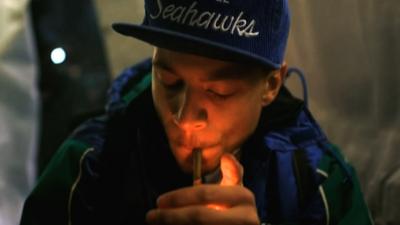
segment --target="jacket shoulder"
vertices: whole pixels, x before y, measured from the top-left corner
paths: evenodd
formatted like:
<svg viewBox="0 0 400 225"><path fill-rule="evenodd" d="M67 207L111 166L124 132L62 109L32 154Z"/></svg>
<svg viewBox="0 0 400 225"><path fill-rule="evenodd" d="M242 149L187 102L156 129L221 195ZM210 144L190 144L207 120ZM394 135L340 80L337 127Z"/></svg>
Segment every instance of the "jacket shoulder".
<svg viewBox="0 0 400 225"><path fill-rule="evenodd" d="M355 221L359 224L371 224L369 212L364 200L355 170L345 159L339 148L330 142L305 106L297 115L296 120L289 126L285 126L278 129L273 129L264 136L264 144L268 152L271 171L269 177L274 179L272 187L267 187L268 192L279 196L277 201L272 205L278 205L277 213L283 220L290 221L297 220L305 223L330 224L351 224ZM282 219L272 217L276 222ZM269 197L271 201L277 197ZM278 192L272 190L279 190Z"/></svg>
<svg viewBox="0 0 400 225"><path fill-rule="evenodd" d="M355 170L351 164L344 158L340 149L336 145L330 144L327 147L327 152L323 156L319 163L317 171L320 174L325 178L319 188L324 204L329 224L339 224L343 225L352 224L363 224L368 225L373 224L373 221L363 195L361 187Z"/></svg>
<svg viewBox="0 0 400 225"><path fill-rule="evenodd" d="M124 111L127 106L139 95L150 86L150 81L151 61L148 59L125 70L113 83L108 93L109 97L105 113L97 117L91 118L79 126L64 142L54 155L44 171L39 178L34 188L26 200L24 206L21 221L21 225L30 224L68 224L71 220L71 215L76 202L76 196L83 183L92 187L97 181L101 175L103 164L101 158L104 153L106 140L108 136L109 129L112 124L114 117L120 117L119 112ZM86 205L89 211L90 205Z"/></svg>
<svg viewBox="0 0 400 225"><path fill-rule="evenodd" d="M84 142L68 138L53 157L49 164L43 173L39 178L35 187L25 202L21 222L22 225L27 224L67 224L69 216L69 206L72 192L81 172L80 165L88 155L95 149Z"/></svg>

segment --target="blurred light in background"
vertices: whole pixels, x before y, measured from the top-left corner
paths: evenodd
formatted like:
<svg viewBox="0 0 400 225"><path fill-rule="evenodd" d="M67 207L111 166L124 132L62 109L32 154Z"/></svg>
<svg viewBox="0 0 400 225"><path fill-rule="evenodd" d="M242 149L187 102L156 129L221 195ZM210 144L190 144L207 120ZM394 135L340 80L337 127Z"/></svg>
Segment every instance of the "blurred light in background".
<svg viewBox="0 0 400 225"><path fill-rule="evenodd" d="M40 93L41 110L40 121L39 151L37 156L38 164L38 175L42 172L54 153L69 134L83 121L102 112L106 99L106 94L110 81L107 54L103 46L103 35L98 24L97 13L92 0L83 1L79 0L32 0L30 6L35 43L37 48L39 81L38 85Z"/></svg>
<svg viewBox="0 0 400 225"><path fill-rule="evenodd" d="M51 61L55 64L59 64L63 63L66 59L66 53L64 49L60 47L53 49L50 56L51 57Z"/></svg>

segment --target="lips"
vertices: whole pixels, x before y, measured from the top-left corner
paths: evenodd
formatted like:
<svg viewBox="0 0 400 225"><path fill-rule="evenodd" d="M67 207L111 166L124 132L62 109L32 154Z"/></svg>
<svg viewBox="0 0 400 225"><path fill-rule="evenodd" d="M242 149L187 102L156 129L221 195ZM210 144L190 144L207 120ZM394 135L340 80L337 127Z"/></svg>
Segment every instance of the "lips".
<svg viewBox="0 0 400 225"><path fill-rule="evenodd" d="M220 158L223 153L220 148L216 147L217 148L210 147L212 148L206 148L202 149L201 153L202 163L202 174L207 173L214 170L218 167L220 159ZM184 170L188 173L192 173L193 165L193 148L185 148L181 147L177 149L176 150L176 155L181 161L184 166L180 167L185 169Z"/></svg>
<svg viewBox="0 0 400 225"><path fill-rule="evenodd" d="M179 132L180 133L173 138L173 139L176 145L179 146L190 149L194 148L198 148L202 149L215 147L216 146L220 144L222 139L220 134L215 133L206 133L202 132L201 134L197 133Z"/></svg>

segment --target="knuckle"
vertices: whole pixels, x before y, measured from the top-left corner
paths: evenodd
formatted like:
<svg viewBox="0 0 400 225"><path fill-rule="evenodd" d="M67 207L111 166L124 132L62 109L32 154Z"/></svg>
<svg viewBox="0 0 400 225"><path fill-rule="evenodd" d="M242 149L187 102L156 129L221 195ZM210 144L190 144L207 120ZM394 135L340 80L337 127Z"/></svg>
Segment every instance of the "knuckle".
<svg viewBox="0 0 400 225"><path fill-rule="evenodd" d="M242 177L244 173L244 169L242 165L240 163L238 167L239 168L239 172L241 176Z"/></svg>
<svg viewBox="0 0 400 225"><path fill-rule="evenodd" d="M154 216L150 222L150 224L165 224L166 217L162 210L156 210Z"/></svg>
<svg viewBox="0 0 400 225"><path fill-rule="evenodd" d="M256 210L254 207L248 207L246 211L247 211L246 214L247 216L243 218L243 224L250 225L259 225L260 223Z"/></svg>
<svg viewBox="0 0 400 225"><path fill-rule="evenodd" d="M255 204L255 199L254 195L249 189L245 188L244 189L243 194L242 198L243 196L243 200L253 205Z"/></svg>
<svg viewBox="0 0 400 225"><path fill-rule="evenodd" d="M199 200L204 203L212 202L215 198L214 193L215 195L214 191L208 188L204 188L200 190L198 196Z"/></svg>
<svg viewBox="0 0 400 225"><path fill-rule="evenodd" d="M162 206L163 206L167 208L175 207L179 206L180 203L179 198L174 198L176 197L167 196L169 197L165 198Z"/></svg>

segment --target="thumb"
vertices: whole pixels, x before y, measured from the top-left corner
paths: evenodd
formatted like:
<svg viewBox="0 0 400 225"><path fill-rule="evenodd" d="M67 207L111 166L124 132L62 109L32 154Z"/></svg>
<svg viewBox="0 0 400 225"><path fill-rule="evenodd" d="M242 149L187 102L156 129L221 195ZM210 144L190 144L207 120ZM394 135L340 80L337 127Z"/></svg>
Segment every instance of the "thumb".
<svg viewBox="0 0 400 225"><path fill-rule="evenodd" d="M221 165L222 179L220 185L242 185L243 169L241 165L232 154L228 153L225 153L221 158L220 167Z"/></svg>

